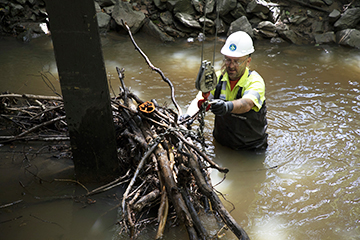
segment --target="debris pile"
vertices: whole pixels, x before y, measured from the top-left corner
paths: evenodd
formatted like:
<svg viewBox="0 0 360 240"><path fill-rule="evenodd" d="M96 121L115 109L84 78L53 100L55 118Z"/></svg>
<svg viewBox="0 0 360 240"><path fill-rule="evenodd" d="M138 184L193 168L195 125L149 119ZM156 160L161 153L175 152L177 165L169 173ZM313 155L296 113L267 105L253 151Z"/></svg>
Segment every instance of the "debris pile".
<svg viewBox="0 0 360 240"><path fill-rule="evenodd" d="M214 190L207 170L212 167L223 173L228 173L228 169L220 167L209 158L201 149L201 140L196 132L188 129L183 125L177 123L177 114L171 109L160 107L155 101L145 102L132 93L125 86L119 96L112 98L112 104L114 121L118 146L119 165L128 181L121 181L126 189L122 199L121 206L122 220L120 224L123 231L128 232L133 239L144 226L144 218L151 209L158 209L158 229L157 238L161 237L170 215L175 214L177 223L185 225L188 231L189 239L209 239L217 236L210 236L198 216L198 212L206 212L219 220L219 230L226 225L240 239L247 239L246 233L235 221L224 207ZM0 98L1 106L1 118L11 123L14 135L0 136L1 143L21 140L46 140L61 141L68 140L65 113L61 97L54 97L12 94L1 94Z"/></svg>

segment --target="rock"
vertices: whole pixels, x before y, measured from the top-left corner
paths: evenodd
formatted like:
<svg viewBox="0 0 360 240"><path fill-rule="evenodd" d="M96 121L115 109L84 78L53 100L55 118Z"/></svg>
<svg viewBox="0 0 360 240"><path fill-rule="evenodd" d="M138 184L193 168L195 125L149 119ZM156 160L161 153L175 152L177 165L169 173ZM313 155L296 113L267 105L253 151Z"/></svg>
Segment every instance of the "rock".
<svg viewBox="0 0 360 240"><path fill-rule="evenodd" d="M276 27L275 24L269 21L263 21L259 23L257 27L259 29L266 31L274 32L276 31Z"/></svg>
<svg viewBox="0 0 360 240"><path fill-rule="evenodd" d="M191 27L186 26L182 23L179 21L175 19L174 23L173 21L175 28L176 26L176 29L184 33L190 34L192 33L194 29L190 28Z"/></svg>
<svg viewBox="0 0 360 240"><path fill-rule="evenodd" d="M344 12L340 19L335 22L334 27L338 30L349 29L353 28L359 23L360 19L360 8L351 8Z"/></svg>
<svg viewBox="0 0 360 240"><path fill-rule="evenodd" d="M160 18L162 22L166 25L171 25L173 22L173 17L170 11L166 11L161 13L160 14Z"/></svg>
<svg viewBox="0 0 360 240"><path fill-rule="evenodd" d="M297 45L301 45L307 42L293 30L286 30L288 31L283 31L279 32L279 35L285 40L289 42L293 43Z"/></svg>
<svg viewBox="0 0 360 240"><path fill-rule="evenodd" d="M280 18L281 14L281 8L277 6L274 6L269 9L270 10L269 14L269 18L268 20L272 21L274 23Z"/></svg>
<svg viewBox="0 0 360 240"><path fill-rule="evenodd" d="M243 16L246 16L246 12L242 5L238 2L235 9L231 10L230 13L235 19L237 19Z"/></svg>
<svg viewBox="0 0 360 240"><path fill-rule="evenodd" d="M264 20L268 19L268 15L267 15L262 12L256 12L258 13L254 13L254 15L263 20Z"/></svg>
<svg viewBox="0 0 360 240"><path fill-rule="evenodd" d="M160 10L165 10L167 6L166 2L164 2L160 0L154 0L154 3L156 7Z"/></svg>
<svg viewBox="0 0 360 240"><path fill-rule="evenodd" d="M105 7L103 8L104 12L108 14L109 15L111 15L113 11L115 6L107 6L109 7Z"/></svg>
<svg viewBox="0 0 360 240"><path fill-rule="evenodd" d="M249 22L253 28L256 28L261 21L262 23L262 20L261 19L257 17L252 17L254 18L251 18Z"/></svg>
<svg viewBox="0 0 360 240"><path fill-rule="evenodd" d="M220 1L221 4L219 6L219 13L220 17L224 17L225 16L231 11L236 8L237 4L237 1L235 0L224 0Z"/></svg>
<svg viewBox="0 0 360 240"><path fill-rule="evenodd" d="M182 23L186 26L192 28L201 28L201 26L198 21L196 21L192 15L186 13L182 13L178 12L175 14L175 18L176 18Z"/></svg>
<svg viewBox="0 0 360 240"><path fill-rule="evenodd" d="M191 15L195 15L196 13L195 9L191 3L191 1L189 0L168 0L167 2L167 6L169 10L173 12L175 14L179 12L184 13ZM170 4L170 9L169 7Z"/></svg>
<svg viewBox="0 0 360 240"><path fill-rule="evenodd" d="M324 22L322 21L314 21L312 24L311 28L313 33L323 33L324 31Z"/></svg>
<svg viewBox="0 0 360 240"><path fill-rule="evenodd" d="M334 9L329 15L329 22L331 23L335 23L341 16L340 10L339 12L337 9Z"/></svg>
<svg viewBox="0 0 360 240"><path fill-rule="evenodd" d="M325 5L323 1L321 0L309 0L309 2L310 4L318 7L323 7L321 6Z"/></svg>
<svg viewBox="0 0 360 240"><path fill-rule="evenodd" d="M18 4L16 4L10 3L10 13L12 17L14 17L18 15L23 14L24 10L24 7L22 5Z"/></svg>
<svg viewBox="0 0 360 240"><path fill-rule="evenodd" d="M253 30L248 20L245 16L243 16L241 17L233 22L232 22L228 31L227 35L229 35L234 32L239 31L243 31L247 33L253 38L254 36Z"/></svg>
<svg viewBox="0 0 360 240"><path fill-rule="evenodd" d="M249 13L255 14L256 13L260 13L260 12L264 14L268 14L269 12L269 8L261 2L257 0L251 0L253 1L249 2L246 8L246 12Z"/></svg>
<svg viewBox="0 0 360 240"><path fill-rule="evenodd" d="M206 3L206 4L203 3L205 2L198 0L191 0L191 2L197 12L203 14L205 13L204 10L205 5L206 5L206 12L207 14L213 12L215 4L215 1L211 1L207 0Z"/></svg>
<svg viewBox="0 0 360 240"><path fill-rule="evenodd" d="M107 14L103 12L99 12L95 15L97 15L97 19L99 28L101 28L108 29L110 24L110 20L112 18Z"/></svg>
<svg viewBox="0 0 360 240"><path fill-rule="evenodd" d="M112 6L116 4L116 0L95 0L95 3L96 1L99 5L99 6L103 8L106 7Z"/></svg>
<svg viewBox="0 0 360 240"><path fill-rule="evenodd" d="M16 2L18 2L20 4L24 5L25 4L27 0L16 0Z"/></svg>
<svg viewBox="0 0 360 240"><path fill-rule="evenodd" d="M270 41L270 43L276 44L285 43L285 42L282 38L278 37L274 37L276 38L272 38Z"/></svg>
<svg viewBox="0 0 360 240"><path fill-rule="evenodd" d="M95 9L96 13L97 13L102 11L100 6L99 3L95 2Z"/></svg>
<svg viewBox="0 0 360 240"><path fill-rule="evenodd" d="M168 26L165 26L164 29L167 34L173 37L179 38L177 37L183 37L181 38L185 37L185 33L178 31Z"/></svg>
<svg viewBox="0 0 360 240"><path fill-rule="evenodd" d="M147 19L146 19L142 28L142 31L162 41L163 42L170 42L174 41L174 38L161 31L151 20Z"/></svg>
<svg viewBox="0 0 360 240"><path fill-rule="evenodd" d="M316 44L320 44L335 43L336 39L335 33L333 32L327 32L323 34L314 34Z"/></svg>
<svg viewBox="0 0 360 240"><path fill-rule="evenodd" d="M323 0L323 1L326 5L331 6L333 4L333 0Z"/></svg>
<svg viewBox="0 0 360 240"><path fill-rule="evenodd" d="M213 20L212 22L212 20L207 18L202 17L198 19L200 20L199 21L202 27L203 26L205 21L205 26L206 28L210 28L214 27L215 24Z"/></svg>
<svg viewBox="0 0 360 240"><path fill-rule="evenodd" d="M261 37L268 38L274 38L278 36L277 33L273 32L274 31L269 31L260 29L259 31L258 29L258 32Z"/></svg>
<svg viewBox="0 0 360 240"><path fill-rule="evenodd" d="M134 34L139 31L139 30L142 26L143 25L145 20L145 16L142 12L133 10L130 3L126 2L122 2L121 0L117 0L112 14L112 18L115 20L118 25L123 26L122 22L120 21L122 20L127 23L131 30L132 34Z"/></svg>
<svg viewBox="0 0 360 240"><path fill-rule="evenodd" d="M356 29L345 29L336 33L336 42L341 45L352 47L354 47L360 49L360 31Z"/></svg>
<svg viewBox="0 0 360 240"><path fill-rule="evenodd" d="M313 11L309 10L308 11L307 9L306 14L308 17L315 18L316 16Z"/></svg>
<svg viewBox="0 0 360 240"><path fill-rule="evenodd" d="M306 16L295 15L294 17L290 17L289 20L290 23L298 25L302 23L308 19Z"/></svg>

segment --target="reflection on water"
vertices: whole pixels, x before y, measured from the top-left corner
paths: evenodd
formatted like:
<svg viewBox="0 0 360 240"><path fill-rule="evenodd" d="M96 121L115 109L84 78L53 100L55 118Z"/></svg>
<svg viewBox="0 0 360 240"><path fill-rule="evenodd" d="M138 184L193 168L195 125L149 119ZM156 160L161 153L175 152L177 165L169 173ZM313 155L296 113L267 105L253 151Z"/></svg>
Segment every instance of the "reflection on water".
<svg viewBox="0 0 360 240"><path fill-rule="evenodd" d="M272 45L265 42L256 42L251 66L265 78L268 109L269 148L263 156L245 152L236 152L218 144L212 139L213 114L207 113L205 134L209 147L208 152L219 165L229 168L230 172L225 177L214 170L211 174L215 186L223 195L221 199L239 224L245 229L252 240L275 239L360 239L360 233L360 120L360 51L336 46L310 46ZM83 209L71 202L52 203L51 207L40 205L36 207L28 203L35 201L28 196L20 207L0 209L0 222L20 215L27 216L27 221L12 221L0 224L0 230L6 229L9 239L21 238L34 239L64 238L69 239L89 239L93 236L104 239L127 239L112 232L116 216L115 210L104 218L102 214L117 205L111 200L99 197L96 204ZM1 73L0 90L20 93L53 94L39 75L39 71L49 71L55 78L48 78L59 92L51 41L47 37L25 44L1 39L0 69ZM103 41L103 50L107 73L113 92L117 95L119 83L115 67L125 68L125 83L144 100L156 98L159 104L172 106L169 87L156 72L152 72L127 37L109 34ZM200 63L201 45L180 40L175 43L163 44L135 36L135 40L156 67L160 68L174 84L177 101L184 110L196 93L194 82ZM8 192L0 196L0 205L22 198L17 174L7 169L18 169L17 161L12 161L8 154L0 153L9 157L1 160L0 176L1 182L15 182L10 189L2 185L1 192ZM38 234L50 225L30 217L29 214L41 213L40 217L59 223L64 229L54 225L57 234ZM184 229L177 228L166 231L165 239L183 239L187 235ZM205 59L213 60L213 42L205 43ZM219 53L222 43L218 42L215 63L216 69L221 65L222 57ZM149 227L140 239L152 239L155 230ZM36 232L26 228L22 224L31 223ZM236 239L228 233L223 239ZM55 188L62 191L60 186Z"/></svg>

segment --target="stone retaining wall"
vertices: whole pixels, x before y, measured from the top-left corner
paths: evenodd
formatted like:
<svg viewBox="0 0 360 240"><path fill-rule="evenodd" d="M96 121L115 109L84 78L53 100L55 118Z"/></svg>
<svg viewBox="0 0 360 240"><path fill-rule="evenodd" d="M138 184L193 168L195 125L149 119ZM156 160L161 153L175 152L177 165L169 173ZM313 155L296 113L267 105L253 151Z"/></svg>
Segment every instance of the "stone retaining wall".
<svg viewBox="0 0 360 240"><path fill-rule="evenodd" d="M116 0L95 0L95 4L100 32L104 34L109 31L116 31L120 34L127 34L122 25L121 19L126 21L133 34L142 31L159 39L164 42L173 41L177 38L191 38L196 40L202 31L205 23L205 36L213 36L217 33L227 35L235 31L241 30L246 32L255 39L264 39L273 42L280 42L284 41L299 45L306 44L328 44L335 43L360 49L360 1L331 0L275 0L271 1L257 0L209 0L205 1L197 0L132 0L128 1ZM32 38L40 36L46 32L44 26L47 22L46 3L42 0L0 0L0 35L13 35L24 41L28 41Z"/></svg>

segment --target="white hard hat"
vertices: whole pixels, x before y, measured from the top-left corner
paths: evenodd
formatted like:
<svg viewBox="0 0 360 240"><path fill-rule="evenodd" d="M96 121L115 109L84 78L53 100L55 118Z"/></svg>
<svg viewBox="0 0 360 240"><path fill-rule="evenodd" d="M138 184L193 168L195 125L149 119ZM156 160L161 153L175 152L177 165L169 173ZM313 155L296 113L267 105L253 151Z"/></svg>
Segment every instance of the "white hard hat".
<svg viewBox="0 0 360 240"><path fill-rule="evenodd" d="M240 57L248 55L254 52L255 50L253 46L253 42L252 39L246 32L242 31L239 31L232 33L227 39L224 45L221 50L221 54L231 57Z"/></svg>

